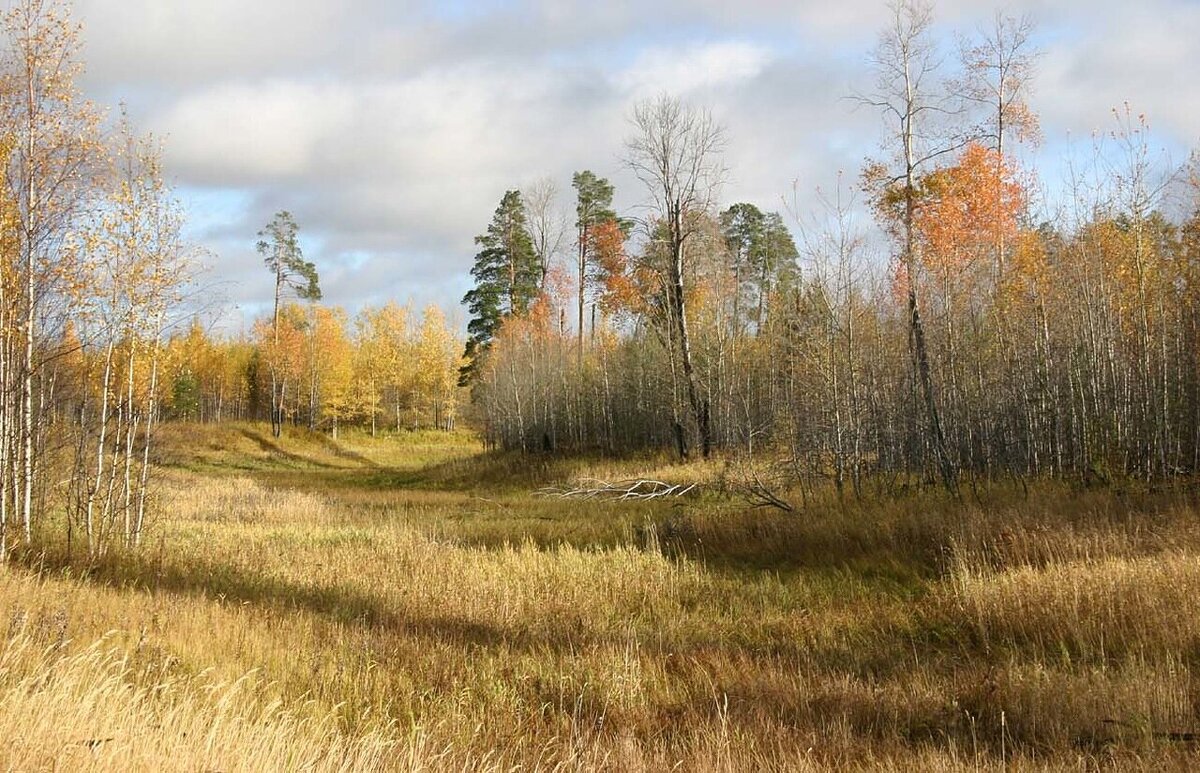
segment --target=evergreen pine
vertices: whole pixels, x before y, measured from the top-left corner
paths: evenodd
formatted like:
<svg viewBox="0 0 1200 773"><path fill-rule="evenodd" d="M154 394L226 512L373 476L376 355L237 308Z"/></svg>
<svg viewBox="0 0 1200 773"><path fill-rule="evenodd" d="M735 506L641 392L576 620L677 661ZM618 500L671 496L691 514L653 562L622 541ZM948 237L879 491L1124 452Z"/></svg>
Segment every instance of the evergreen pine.
<svg viewBox="0 0 1200 773"><path fill-rule="evenodd" d="M462 299L471 314L464 357L468 360L460 372L460 384L466 386L474 381L480 362L505 319L511 315L522 316L527 314L538 295L541 268L528 228L520 191L512 190L505 193L485 234L476 237L475 242L481 249L476 255L471 273L476 285Z"/></svg>

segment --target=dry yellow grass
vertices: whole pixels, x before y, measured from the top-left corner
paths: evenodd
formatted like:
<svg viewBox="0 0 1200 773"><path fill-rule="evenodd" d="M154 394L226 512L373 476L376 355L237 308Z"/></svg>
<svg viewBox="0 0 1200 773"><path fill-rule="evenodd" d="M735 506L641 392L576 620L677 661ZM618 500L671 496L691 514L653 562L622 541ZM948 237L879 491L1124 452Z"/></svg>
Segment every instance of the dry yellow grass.
<svg viewBox="0 0 1200 773"><path fill-rule="evenodd" d="M1199 731L1200 535L1192 506L1176 495L1074 494L1048 486L1035 500L996 491L987 504L966 506L932 496L865 505L824 502L795 517L758 511L720 496L647 504L577 503L530 497L532 485L589 472L611 479L646 470L672 481L714 475L716 467L684 469L661 461L565 463L483 456L468 436L353 437L339 446L303 432L275 444L255 426L172 428L153 537L142 551L90 564L53 546L0 574L0 614L9 631L0 665L0 718L21 734L0 759L9 768L181 769L530 769L686 770L1180 768L1196 763L1192 733Z"/></svg>
<svg viewBox="0 0 1200 773"><path fill-rule="evenodd" d="M251 675L232 682L214 682L201 675L192 677L164 674L134 674L130 655L108 648L104 639L74 654L63 653L63 643L43 647L19 632L8 639L0 656L0 720L6 729L6 742L0 749L0 766L10 770L295 770L334 771L378 768L394 756L397 743L379 734L361 734L351 739L338 732L333 717L300 718L286 710L278 700L264 701L259 696L260 683ZM408 748L413 762L424 763L425 749L418 745Z"/></svg>

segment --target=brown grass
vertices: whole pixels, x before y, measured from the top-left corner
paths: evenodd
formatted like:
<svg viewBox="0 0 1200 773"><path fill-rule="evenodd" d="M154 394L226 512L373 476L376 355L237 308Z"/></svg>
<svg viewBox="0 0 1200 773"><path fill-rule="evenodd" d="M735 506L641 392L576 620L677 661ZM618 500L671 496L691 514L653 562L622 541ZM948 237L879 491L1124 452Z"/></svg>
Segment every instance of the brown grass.
<svg viewBox="0 0 1200 773"><path fill-rule="evenodd" d="M135 673L130 655L108 648L104 639L71 655L62 651L62 645L42 646L23 634L10 635L0 659L0 719L6 730L6 742L0 749L0 764L10 770L306 770L328 771L380 768L397 751L395 742L378 733L363 733L351 738L339 732L332 717L297 717L278 701L259 698L261 683L251 675L229 682L164 673ZM423 756L428 750L416 744L409 751Z"/></svg>
<svg viewBox="0 0 1200 773"><path fill-rule="evenodd" d="M1029 492L994 490L968 506L927 493L887 502L851 503L823 497L795 516L756 510L716 491L682 501L634 504L564 502L530 496L536 486L585 474L612 479L643 471L667 480L715 479L720 464L684 468L661 459L591 462L483 456L469 435L352 436L337 444L304 432L272 442L259 426L170 427L154 538L141 552L88 563L57 545L0 575L0 622L8 625L8 643L0 662L0 713L21 740L3 750L0 765L11 768L182 769L789 769L1185 769L1195 762L1194 733L1200 732L1200 522L1185 493L1073 492L1047 484Z"/></svg>

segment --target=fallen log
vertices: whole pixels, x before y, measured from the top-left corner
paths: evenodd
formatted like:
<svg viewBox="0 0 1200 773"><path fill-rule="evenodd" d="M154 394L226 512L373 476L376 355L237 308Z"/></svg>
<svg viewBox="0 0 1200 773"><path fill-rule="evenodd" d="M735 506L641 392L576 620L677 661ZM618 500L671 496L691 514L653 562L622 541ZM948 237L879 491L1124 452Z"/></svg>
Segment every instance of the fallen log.
<svg viewBox="0 0 1200 773"><path fill-rule="evenodd" d="M645 478L611 482L590 478L583 478L568 486L557 486L545 487L536 491L534 495L558 499L623 501L643 501L664 498L679 498L698 489L699 484L671 484L666 482Z"/></svg>

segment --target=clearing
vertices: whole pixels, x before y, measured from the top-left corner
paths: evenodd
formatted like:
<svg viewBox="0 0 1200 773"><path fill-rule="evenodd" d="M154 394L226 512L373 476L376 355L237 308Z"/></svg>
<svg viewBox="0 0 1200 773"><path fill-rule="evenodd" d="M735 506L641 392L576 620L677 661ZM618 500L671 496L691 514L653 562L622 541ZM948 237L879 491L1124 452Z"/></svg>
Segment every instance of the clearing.
<svg viewBox="0 0 1200 773"><path fill-rule="evenodd" d="M9 730L0 763L5 768L236 770L606 768L611 770L893 768L1189 767L1200 722L1200 684L1191 670L1200 658L1200 526L1190 489L1072 491L1059 485L982 491L966 505L928 491L860 505L819 498L797 513L752 508L723 487L720 463L677 465L662 459L610 461L485 454L471 434L411 433L375 438L355 433L337 442L293 428L277 441L262 424L164 425L159 516L142 551L89 562L74 549L26 557L0 576L0 604L9 632L0 667L0 719ZM638 475L702 486L684 498L643 502L576 501L534 496L537 488L586 476L612 480Z"/></svg>

